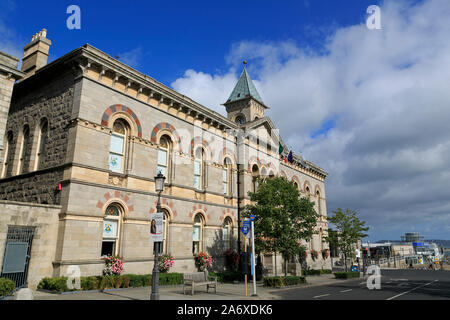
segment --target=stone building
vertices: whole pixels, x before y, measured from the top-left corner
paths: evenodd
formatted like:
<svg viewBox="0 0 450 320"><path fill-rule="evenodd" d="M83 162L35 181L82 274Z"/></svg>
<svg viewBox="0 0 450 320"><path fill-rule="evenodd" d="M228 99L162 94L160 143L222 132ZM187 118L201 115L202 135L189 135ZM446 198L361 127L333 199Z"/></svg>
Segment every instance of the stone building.
<svg viewBox="0 0 450 320"><path fill-rule="evenodd" d="M302 196L310 197L321 217L317 224L318 234L307 244L310 250L320 251L329 247L320 240L327 234L325 189L324 183L327 173L316 165L294 154L290 162L285 160L288 151L271 120L263 114L268 107L264 104L245 68L229 99L224 103L228 116L223 116L198 103L87 44L72 51L48 64L47 59L51 43L44 30L34 36L25 47L21 71L16 70L18 59L0 54L0 126L3 143L0 186L0 260L6 255L8 244L20 228L30 228L29 257L22 261L28 270L28 284L34 288L42 277L66 275L68 266L79 265L82 275L102 274L103 265L101 255L110 253L122 256L126 273L149 274L153 267L153 245L150 240L149 228L150 214L156 211L155 175L161 171L166 178L162 199L165 234L162 250L175 256L174 272L194 270L193 252L206 251L216 257L219 264L225 249L236 248L242 237L239 233L240 209L250 202L246 192L257 189L255 177L280 175L295 183ZM330 268L330 259L320 256L314 260L308 255L310 268ZM264 257L264 265L270 270L274 260L271 255ZM279 154L279 144L285 147L283 153Z"/></svg>

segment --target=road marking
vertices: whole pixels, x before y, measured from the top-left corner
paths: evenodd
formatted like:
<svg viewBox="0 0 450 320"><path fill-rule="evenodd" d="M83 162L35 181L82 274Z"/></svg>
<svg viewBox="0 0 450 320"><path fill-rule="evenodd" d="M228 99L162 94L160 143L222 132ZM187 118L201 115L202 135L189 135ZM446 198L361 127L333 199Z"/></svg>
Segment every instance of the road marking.
<svg viewBox="0 0 450 320"><path fill-rule="evenodd" d="M328 296L331 294L325 294L323 295L315 296L312 298L318 298Z"/></svg>
<svg viewBox="0 0 450 320"><path fill-rule="evenodd" d="M410 290L397 295L389 298L385 300L390 300L394 299L403 295L411 292L419 288L424 287L437 281L439 280L435 280L431 282L417 287Z"/></svg>
<svg viewBox="0 0 450 320"><path fill-rule="evenodd" d="M353 289L349 289L347 290L339 291L342 293L351 291Z"/></svg>

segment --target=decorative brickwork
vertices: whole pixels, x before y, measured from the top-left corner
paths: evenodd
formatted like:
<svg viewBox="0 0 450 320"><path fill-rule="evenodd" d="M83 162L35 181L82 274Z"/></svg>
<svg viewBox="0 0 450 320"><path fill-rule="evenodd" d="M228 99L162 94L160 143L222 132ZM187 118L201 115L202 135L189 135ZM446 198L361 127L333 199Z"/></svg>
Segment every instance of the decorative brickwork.
<svg viewBox="0 0 450 320"><path fill-rule="evenodd" d="M134 121L136 125L138 133L138 137L142 139L142 129L140 121L137 116L129 107L119 104L115 104L106 109L102 116L101 123L101 125L106 126L110 125L109 124L109 120L111 116L112 115L117 112L123 112L129 114L129 115Z"/></svg>
<svg viewBox="0 0 450 320"><path fill-rule="evenodd" d="M151 136L151 142L153 143L157 143L157 138L158 132L162 131L160 130L165 130L169 131L172 135L174 137L175 141L171 141L175 144L173 145L178 145L178 148L181 152L181 138L178 134L175 128L170 123L164 122L162 122L158 124L152 129Z"/></svg>

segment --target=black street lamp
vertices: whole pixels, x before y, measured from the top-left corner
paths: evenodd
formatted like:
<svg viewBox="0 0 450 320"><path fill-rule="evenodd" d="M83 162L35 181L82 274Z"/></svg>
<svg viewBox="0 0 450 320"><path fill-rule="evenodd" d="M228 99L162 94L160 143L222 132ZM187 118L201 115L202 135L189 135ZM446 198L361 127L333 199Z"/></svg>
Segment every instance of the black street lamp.
<svg viewBox="0 0 450 320"><path fill-rule="evenodd" d="M158 258L160 247L161 242L154 242L154 265L152 275L152 289L150 299L153 300L159 300L159 277ZM160 171L155 178L155 189L158 194L157 207L156 205L157 212L161 212L161 208L160 201L161 194L164 188L164 183L165 177Z"/></svg>

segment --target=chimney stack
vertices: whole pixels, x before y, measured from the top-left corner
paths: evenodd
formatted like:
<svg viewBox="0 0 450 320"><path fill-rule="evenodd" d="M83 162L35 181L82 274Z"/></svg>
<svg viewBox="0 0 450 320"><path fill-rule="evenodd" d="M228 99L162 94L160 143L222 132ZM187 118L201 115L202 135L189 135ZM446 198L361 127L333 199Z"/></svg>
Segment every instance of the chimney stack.
<svg viewBox="0 0 450 320"><path fill-rule="evenodd" d="M46 65L48 60L49 48L51 44L50 40L46 38L47 32L46 28L41 30L41 31L32 36L31 42L24 47L24 56L22 62L22 72L26 73L25 78L30 76L34 74L38 69Z"/></svg>

